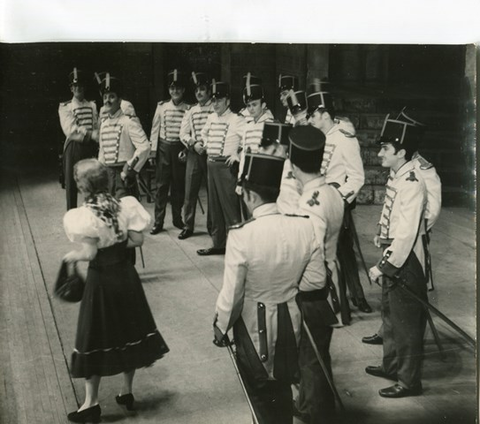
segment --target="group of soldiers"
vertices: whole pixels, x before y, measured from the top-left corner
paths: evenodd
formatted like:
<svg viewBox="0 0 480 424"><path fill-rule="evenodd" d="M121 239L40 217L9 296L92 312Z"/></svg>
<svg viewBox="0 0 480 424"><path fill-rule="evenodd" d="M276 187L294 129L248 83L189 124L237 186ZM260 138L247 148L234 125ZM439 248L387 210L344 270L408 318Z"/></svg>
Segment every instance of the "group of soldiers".
<svg viewBox="0 0 480 424"><path fill-rule="evenodd" d="M334 329L350 323L350 301L363 313L371 312L360 281L355 250L359 248L351 212L364 181L364 170L354 126L347 118L336 116L332 95L318 82L310 94L299 89L296 76L279 75L278 94L287 111L285 123L277 122L267 106L261 79L249 73L244 77L243 100L246 107L236 114L230 108L230 85L210 78L205 73L192 72L189 77L176 69L167 74L170 99L158 103L153 120L150 139L146 136L131 104L124 100L121 81L107 73L95 75L104 103L98 115L95 104L85 99L85 75L75 68L69 77L73 99L60 105L59 112L61 125L66 137L63 156L68 209L76 206L77 195L72 173L74 164L98 149L98 159L109 169L111 193L117 197L138 194L137 175L149 159L156 166L155 222L150 234L155 235L163 230L167 204L170 197L173 225L181 230L178 239L186 239L194 233L197 200L203 179L207 179L208 204L207 227L213 245L196 252L202 256L225 254L224 284L217 300L214 328L216 346L232 348L228 333L233 330L238 368L256 420L262 423L291 423L293 413L308 423L327 422L335 413L335 394L329 349ZM383 167L390 169L383 208L374 242L383 251L380 260L369 271L369 278L382 285L382 327L375 336L363 338L364 343L384 344L383 364L366 368L367 374L392 379L398 383L379 392L382 397L401 397L421 394L420 365L426 319L424 306L408 299L397 287L399 279L423 299L427 296L428 264L428 234L440 212L441 184L434 167L417 153L425 127L402 110L395 119L387 115L379 139L379 155ZM193 86L198 103L191 106L183 100L188 83ZM293 404L291 386L299 384L298 397Z"/></svg>

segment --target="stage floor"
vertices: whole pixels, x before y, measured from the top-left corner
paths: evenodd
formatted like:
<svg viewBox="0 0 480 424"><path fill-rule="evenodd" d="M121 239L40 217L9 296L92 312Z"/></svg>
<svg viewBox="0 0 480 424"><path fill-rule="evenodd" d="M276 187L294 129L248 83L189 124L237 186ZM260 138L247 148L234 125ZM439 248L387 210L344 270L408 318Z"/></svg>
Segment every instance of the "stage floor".
<svg viewBox="0 0 480 424"><path fill-rule="evenodd" d="M63 303L51 295L62 256L72 247L63 232L62 219L65 209L65 195L52 172L31 168L26 172L3 172L0 181L1 246L0 255L0 364L0 422L5 424L66 423L66 413L75 410L84 397L83 380L71 380L68 367L75 336L78 305ZM169 209L165 223L166 231L154 236L147 234L143 248L145 269L137 252L137 268L158 327L172 351L151 367L137 372L134 391L138 407L136 413L126 413L113 400L122 385L122 376L103 378L100 389L103 422L167 423L172 424L251 423L250 414L227 351L213 346L212 323L216 298L222 283L224 256L199 257L195 250L212 245L205 226L206 217L198 206L196 235L184 241L178 240L179 230L172 226ZM334 331L331 351L335 383L346 409L341 422L363 424L389 423L446 424L474 423L477 412L476 362L473 349L456 333L434 316L446 356L442 362L430 329L426 332L422 396L389 400L379 397L378 389L389 386L391 382L364 374L365 366L381 364L382 347L362 344L361 337L377 332L380 324L380 287L368 284L365 272L361 270L361 277L367 299L375 311L370 314L359 313L353 306L352 325ZM463 208L444 208L434 230L431 242L435 290L429 294L430 302L472 336L476 336L476 285L475 214ZM372 241L380 211L380 206L359 206L353 213L366 262L370 266L378 260L379 254ZM143 200L144 205L153 215L153 205ZM203 191L200 198L204 208L208 205Z"/></svg>

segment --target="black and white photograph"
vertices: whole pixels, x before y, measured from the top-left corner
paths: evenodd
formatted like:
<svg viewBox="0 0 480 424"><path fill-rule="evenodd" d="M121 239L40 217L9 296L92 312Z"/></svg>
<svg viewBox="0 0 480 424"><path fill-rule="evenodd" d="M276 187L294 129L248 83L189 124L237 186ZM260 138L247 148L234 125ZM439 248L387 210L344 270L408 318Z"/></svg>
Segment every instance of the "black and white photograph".
<svg viewBox="0 0 480 424"><path fill-rule="evenodd" d="M108 1L100 5L53 2L49 11L22 0L23 7L5 1L0 39L0 424L110 423L231 424L471 424L478 423L476 155L478 48L480 31L452 34L462 20L445 14L435 30L430 19L416 20L411 1L384 11L377 19L357 4L317 5L308 13L308 4L270 3L255 8L254 4L180 2L146 11L144 0L135 5ZM475 20L464 9L465 28Z"/></svg>

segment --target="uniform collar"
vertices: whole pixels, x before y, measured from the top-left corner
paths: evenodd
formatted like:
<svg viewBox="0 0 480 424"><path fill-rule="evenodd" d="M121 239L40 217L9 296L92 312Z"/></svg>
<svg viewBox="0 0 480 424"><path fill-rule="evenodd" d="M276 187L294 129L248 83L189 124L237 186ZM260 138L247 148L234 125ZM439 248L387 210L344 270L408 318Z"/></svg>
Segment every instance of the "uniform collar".
<svg viewBox="0 0 480 424"><path fill-rule="evenodd" d="M251 122L255 124L263 123L270 119L268 115L267 110L266 109L264 112L259 118L257 122L256 123L254 119L253 118Z"/></svg>
<svg viewBox="0 0 480 424"><path fill-rule="evenodd" d="M114 119L120 117L123 113L122 109L120 107L114 115L109 115L107 116L111 119Z"/></svg>
<svg viewBox="0 0 480 424"><path fill-rule="evenodd" d="M85 99L82 101L77 100L75 97L72 97L72 104L77 105L84 105L84 104L89 102Z"/></svg>
<svg viewBox="0 0 480 424"><path fill-rule="evenodd" d="M325 176L319 176L307 182L303 187L303 192L306 192L310 190L318 188L326 184L326 180Z"/></svg>
<svg viewBox="0 0 480 424"><path fill-rule="evenodd" d="M228 115L230 113L231 113L230 107L228 107L224 112L223 114L217 116L221 117L224 117Z"/></svg>
<svg viewBox="0 0 480 424"><path fill-rule="evenodd" d="M394 176L394 178L399 178L408 172L414 170L414 164L412 161L408 161L402 165L397 171L397 172L393 174Z"/></svg>
<svg viewBox="0 0 480 424"><path fill-rule="evenodd" d="M212 100L211 98L208 100L202 105L199 103L198 102L198 106L203 107L210 106L212 104Z"/></svg>
<svg viewBox="0 0 480 424"><path fill-rule="evenodd" d="M260 206L259 206L253 210L253 218L258 218L266 215L279 214L276 203L267 203Z"/></svg>
<svg viewBox="0 0 480 424"><path fill-rule="evenodd" d="M172 106L177 107L181 107L185 102L183 99L180 103L176 104L173 101L173 99L170 99L170 104L171 102Z"/></svg>

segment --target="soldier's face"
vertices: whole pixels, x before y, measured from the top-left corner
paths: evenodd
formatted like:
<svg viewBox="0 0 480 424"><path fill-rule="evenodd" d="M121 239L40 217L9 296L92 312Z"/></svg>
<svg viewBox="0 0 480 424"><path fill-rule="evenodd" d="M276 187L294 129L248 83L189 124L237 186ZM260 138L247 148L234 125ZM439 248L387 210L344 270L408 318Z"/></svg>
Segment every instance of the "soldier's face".
<svg viewBox="0 0 480 424"><path fill-rule="evenodd" d="M290 90L285 90L280 93L280 100L282 104L284 107L288 107L287 99L289 91Z"/></svg>
<svg viewBox="0 0 480 424"><path fill-rule="evenodd" d="M205 86L197 86L195 90L195 94L196 98L199 103L203 104L208 101L210 97L210 93L209 89Z"/></svg>
<svg viewBox="0 0 480 424"><path fill-rule="evenodd" d="M169 93L171 97L171 99L175 102L179 102L183 99L184 91L185 93L185 88L178 86L174 85L169 87Z"/></svg>
<svg viewBox="0 0 480 424"><path fill-rule="evenodd" d="M263 113L266 106L265 102L263 102L259 99L255 100L253 100L248 102L246 106L249 113L255 120L259 118Z"/></svg>
<svg viewBox="0 0 480 424"><path fill-rule="evenodd" d="M226 111L230 104L230 100L227 98L214 98L213 101L213 108L216 113L220 116L221 115Z"/></svg>
<svg viewBox="0 0 480 424"><path fill-rule="evenodd" d="M105 112L106 112L111 115L115 114L118 110L120 108L120 104L121 100L119 96L116 93L112 92L110 93L105 93L103 96L103 100L105 108Z"/></svg>
<svg viewBox="0 0 480 424"><path fill-rule="evenodd" d="M393 145L389 143L381 144L380 150L377 156L381 159L381 163L382 167L389 168L396 168L403 156L398 154L405 150L400 150L396 153Z"/></svg>
<svg viewBox="0 0 480 424"><path fill-rule="evenodd" d="M322 111L316 110L308 119L308 123L316 128L321 130L323 129L325 125L325 121L324 114Z"/></svg>
<svg viewBox="0 0 480 424"><path fill-rule="evenodd" d="M82 85L75 84L71 86L71 91L76 99L80 101L84 100L84 94L85 90L83 85Z"/></svg>

